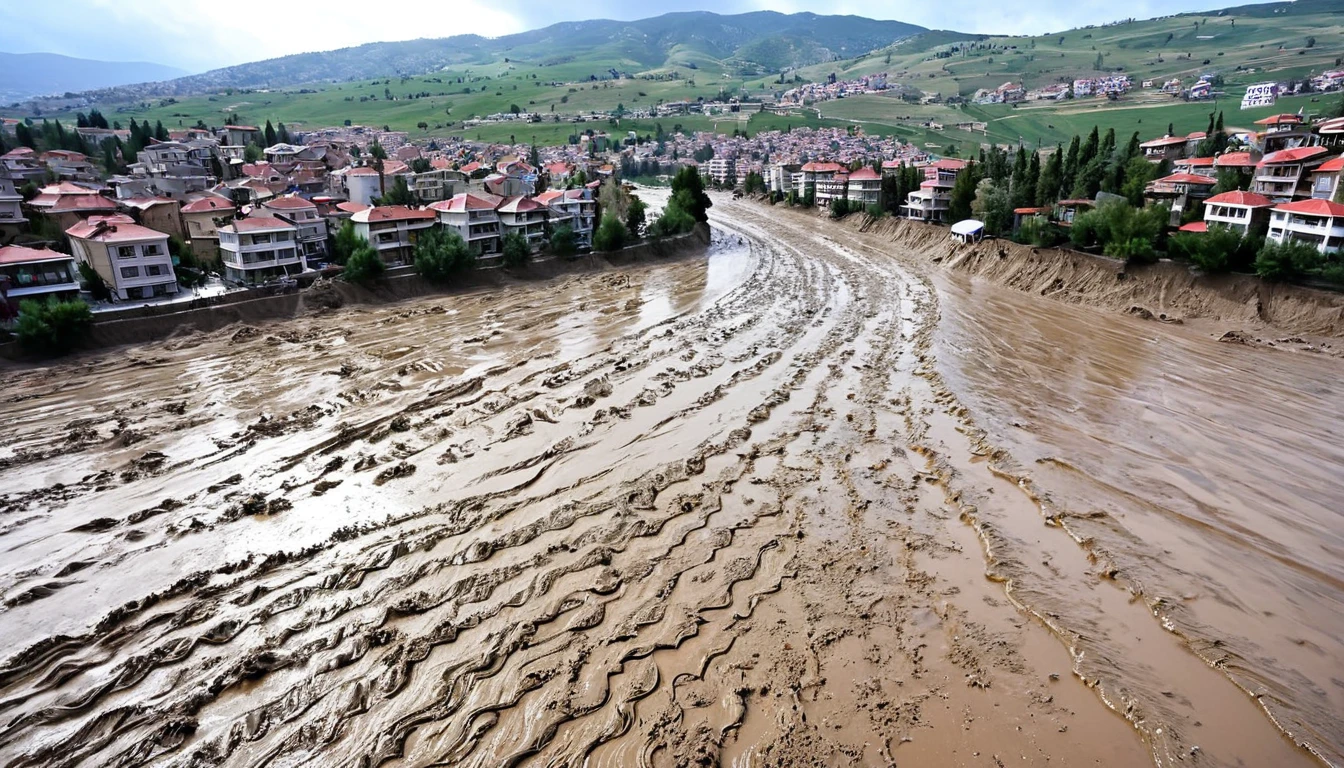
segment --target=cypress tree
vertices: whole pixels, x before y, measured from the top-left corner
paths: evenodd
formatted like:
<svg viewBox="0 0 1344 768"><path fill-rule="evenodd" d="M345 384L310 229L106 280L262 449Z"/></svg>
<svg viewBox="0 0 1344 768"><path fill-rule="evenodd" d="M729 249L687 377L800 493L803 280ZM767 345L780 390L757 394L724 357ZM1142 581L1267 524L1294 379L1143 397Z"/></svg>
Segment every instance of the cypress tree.
<svg viewBox="0 0 1344 768"><path fill-rule="evenodd" d="M1063 161L1062 171L1060 179L1060 194L1064 193L1072 188L1080 164L1080 139L1076 134L1072 139Z"/></svg>
<svg viewBox="0 0 1344 768"><path fill-rule="evenodd" d="M277 134L269 119L265 122L264 133L267 148L268 147L273 146L277 143Z"/></svg>

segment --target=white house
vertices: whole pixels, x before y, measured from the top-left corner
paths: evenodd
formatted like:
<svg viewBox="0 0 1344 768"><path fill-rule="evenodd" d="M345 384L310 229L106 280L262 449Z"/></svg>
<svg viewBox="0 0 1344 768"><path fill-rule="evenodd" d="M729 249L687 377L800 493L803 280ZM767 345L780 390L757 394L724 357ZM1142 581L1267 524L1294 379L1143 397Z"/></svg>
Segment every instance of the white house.
<svg viewBox="0 0 1344 768"><path fill-rule="evenodd" d="M1318 199L1308 199L1277 205L1272 210L1267 239L1277 242L1283 242L1289 239L1310 244L1323 253L1338 253L1344 246L1344 204Z"/></svg>
<svg viewBox="0 0 1344 768"><path fill-rule="evenodd" d="M546 236L547 207L527 197L518 196L506 200L497 210L504 236L514 231L523 234L530 248L535 250L540 247Z"/></svg>
<svg viewBox="0 0 1344 768"><path fill-rule="evenodd" d="M882 176L870 167L866 166L850 174L848 179L847 198L851 205L861 205L865 207L879 204L881 196Z"/></svg>
<svg viewBox="0 0 1344 768"><path fill-rule="evenodd" d="M436 215L441 226L455 230L467 244L483 255L491 255L501 252L501 228L497 209L504 199L484 193L460 193L448 200L432 203L429 207Z"/></svg>
<svg viewBox="0 0 1344 768"><path fill-rule="evenodd" d="M414 209L403 206L378 206L354 213L350 219L358 236L368 241L378 251L384 262L391 266L406 264L413 260L415 246L421 233L435 225L438 215L434 210Z"/></svg>
<svg viewBox="0 0 1344 768"><path fill-rule="evenodd" d="M0 296L2 301L7 301L11 312L18 310L20 302L29 298L43 301L53 298L60 300L78 298L81 289L74 259L69 255L55 251L34 249L16 245L0 247Z"/></svg>
<svg viewBox="0 0 1344 768"><path fill-rule="evenodd" d="M596 215L596 202L592 197L592 190L586 188L567 190L554 190L542 193L533 199L549 208L549 221L553 230L560 226L569 226L575 234L576 245L581 248L591 247Z"/></svg>
<svg viewBox="0 0 1344 768"><path fill-rule="evenodd" d="M907 218L928 222L944 222L947 218L952 190L957 176L967 165L967 161L945 158L924 166L925 179L921 184L919 189L910 193L904 206Z"/></svg>
<svg viewBox="0 0 1344 768"><path fill-rule="evenodd" d="M1207 226L1222 225L1236 230L1244 234L1255 224L1267 221L1269 211L1275 204L1266 197L1252 192L1240 191L1231 191L1211 197L1204 201L1204 221Z"/></svg>
<svg viewBox="0 0 1344 768"><path fill-rule="evenodd" d="M289 195L272 199L262 204L261 209L269 216L273 216L291 224L296 228L298 249L306 262L324 261L327 257L328 232L326 219L319 215L317 207L314 203L301 197Z"/></svg>
<svg viewBox="0 0 1344 768"><path fill-rule="evenodd" d="M304 258L298 249L296 227L286 221L270 216L255 216L238 220L217 229L220 253L224 265L226 279L243 284L258 284L279 277L301 273L307 267Z"/></svg>
<svg viewBox="0 0 1344 768"><path fill-rule="evenodd" d="M66 230L74 256L78 261L91 265L117 298L124 300L144 299L178 292L178 286L168 246L168 235L137 224L128 215L117 214L108 216L92 216Z"/></svg>

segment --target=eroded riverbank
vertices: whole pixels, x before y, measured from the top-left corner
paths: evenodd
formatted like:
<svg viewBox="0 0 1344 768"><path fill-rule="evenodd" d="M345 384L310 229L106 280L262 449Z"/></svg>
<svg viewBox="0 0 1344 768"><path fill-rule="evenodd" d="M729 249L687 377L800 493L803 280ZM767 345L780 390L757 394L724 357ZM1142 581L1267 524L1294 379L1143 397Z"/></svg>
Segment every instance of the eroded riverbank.
<svg viewBox="0 0 1344 768"><path fill-rule="evenodd" d="M175 340L15 376L2 409L11 428L4 444L0 641L0 753L13 765L459 765L1138 764L1147 763L1311 765L1313 759L1292 745L1227 677L1199 660L1060 528L1047 526L1019 460L1002 448L978 386L943 332L958 299L914 276L875 239L773 216L750 204L720 200L714 214L724 225L707 259L616 270L494 292L429 298Z"/></svg>

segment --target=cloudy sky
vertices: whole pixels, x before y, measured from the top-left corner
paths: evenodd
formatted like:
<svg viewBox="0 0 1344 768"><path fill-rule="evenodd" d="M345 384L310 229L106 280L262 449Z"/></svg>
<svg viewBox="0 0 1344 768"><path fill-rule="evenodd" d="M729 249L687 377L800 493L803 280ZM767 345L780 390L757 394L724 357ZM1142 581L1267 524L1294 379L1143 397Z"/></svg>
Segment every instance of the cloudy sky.
<svg viewBox="0 0 1344 768"><path fill-rule="evenodd" d="M570 3L550 3L531 0L325 0L319 3L235 3L216 0L0 0L0 50L14 53L49 52L85 58L121 61L149 61L196 71L301 52L344 47L369 42L445 36L473 32L490 38L564 21L590 18L635 19L671 11L706 10L728 13L767 9L785 12L808 11L825 14L850 14L903 21L928 27L980 33L1039 34L1131 16L1138 18L1230 6L1230 0L1133 0L1122 5L1106 0L1035 0L1029 4L996 0L943 0L934 3L894 2L887 0L657 0L645 3L598 0Z"/></svg>

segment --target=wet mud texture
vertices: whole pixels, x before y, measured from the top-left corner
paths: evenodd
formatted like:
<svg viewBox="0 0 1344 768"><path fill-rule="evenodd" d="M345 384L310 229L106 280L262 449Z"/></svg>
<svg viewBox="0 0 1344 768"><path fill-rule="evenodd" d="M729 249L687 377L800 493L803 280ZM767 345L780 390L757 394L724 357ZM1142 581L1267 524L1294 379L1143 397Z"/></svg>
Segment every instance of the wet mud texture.
<svg viewBox="0 0 1344 768"><path fill-rule="evenodd" d="M269 326L237 326L10 376L0 408L7 427L0 446L0 762L6 765L422 765L1290 765L1320 764L1278 729L1260 704L1157 617L976 418L952 387L977 383L943 368L961 354L938 334L948 295L865 234L828 235L816 224L720 199L709 258L581 275L514 289L341 310ZM1313 720L1317 732L1293 734L1330 757L1341 742L1328 721Z"/></svg>

